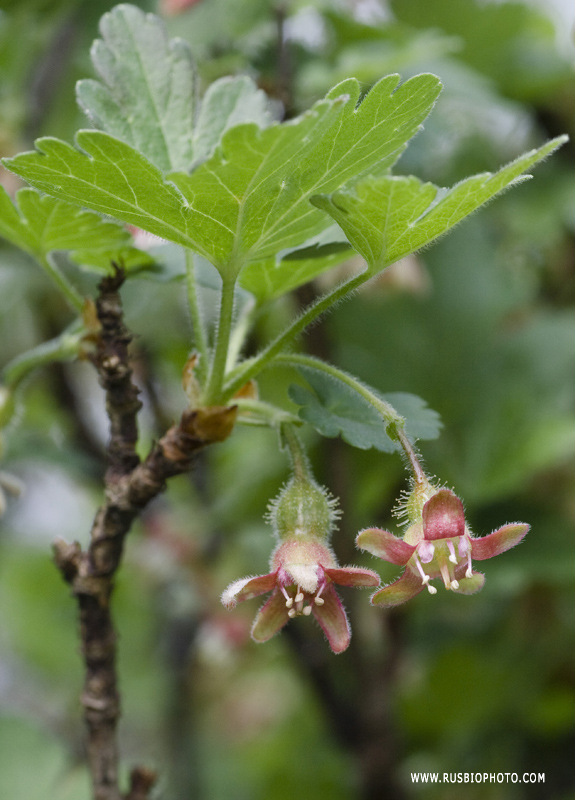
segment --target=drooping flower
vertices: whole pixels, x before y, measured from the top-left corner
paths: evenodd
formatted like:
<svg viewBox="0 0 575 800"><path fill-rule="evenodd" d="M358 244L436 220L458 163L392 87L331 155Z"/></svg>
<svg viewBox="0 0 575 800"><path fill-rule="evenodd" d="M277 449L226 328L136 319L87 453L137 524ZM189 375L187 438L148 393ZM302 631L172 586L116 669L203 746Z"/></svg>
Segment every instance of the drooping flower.
<svg viewBox="0 0 575 800"><path fill-rule="evenodd" d="M258 642L265 642L280 631L292 617L313 615L324 632L333 652L340 653L349 646L351 632L346 613L333 585L363 587L380 585L379 576L371 570L357 567L339 567L329 544L329 537L336 517L335 504L326 491L310 477L306 463L300 457L299 469L270 506L269 521L273 526L279 542L271 557L269 573L233 581L222 594L222 602L228 609L239 603L271 591L271 596L259 610L252 628L252 638Z"/></svg>
<svg viewBox="0 0 575 800"><path fill-rule="evenodd" d="M377 591L370 600L373 604L388 607L399 605L417 595L426 587L430 594L436 594L437 588L429 582L440 577L446 589L464 594L473 594L482 588L485 578L483 574L473 570L472 561L483 560L499 555L519 543L529 530L529 526L522 523L507 524L486 536L475 538L466 524L462 501L451 491L428 486L411 494L411 522L402 539L385 530L374 528L361 531L356 540L358 547L394 564L407 567L401 578Z"/></svg>
<svg viewBox="0 0 575 800"><path fill-rule="evenodd" d="M252 628L252 638L258 642L267 641L280 630L292 617L313 615L326 635L332 651L336 653L344 651L349 645L351 633L346 613L333 585L371 587L379 585L379 576L371 570L355 567L339 567L329 546L318 539L303 533L295 533L292 537L281 543L271 557L270 573L254 577L243 578L232 583L223 593L222 601L225 606L233 608L237 603L271 591L271 596L258 612Z"/></svg>

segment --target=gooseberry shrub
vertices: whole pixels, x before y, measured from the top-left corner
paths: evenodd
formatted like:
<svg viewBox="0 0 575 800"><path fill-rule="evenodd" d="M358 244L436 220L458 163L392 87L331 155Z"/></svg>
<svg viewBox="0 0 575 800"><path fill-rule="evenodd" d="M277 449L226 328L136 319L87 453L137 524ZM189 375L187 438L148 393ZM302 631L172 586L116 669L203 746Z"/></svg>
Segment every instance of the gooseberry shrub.
<svg viewBox="0 0 575 800"><path fill-rule="evenodd" d="M527 172L563 144L563 136L525 154L495 173L476 174L446 189L392 171L409 142L420 131L442 88L436 75L384 76L364 94L354 77L340 82L301 116L281 121L282 110L247 75L219 78L200 96L196 66L186 42L169 38L160 19L129 5L119 5L104 16L91 55L97 78L78 82L77 100L93 127L77 133L74 145L49 136L37 140L35 149L3 160L6 167L28 184L13 197L0 189L0 236L32 257L53 282L70 308L71 323L53 338L15 357L2 371L0 421L8 436L18 436L17 408L26 402L27 377L41 366L57 361L86 360L93 364L105 393L110 429L104 499L93 522L88 547L58 539L54 544L54 560L77 602L85 680L82 701L88 734L88 755L95 800L148 798L156 776L143 766L133 769L129 789L120 790L116 730L120 710L112 593L127 533L146 506L167 488L168 479L191 470L198 453L229 438L238 425L269 427L285 452L290 473L278 497L269 504L268 520L277 539L268 574L236 578L221 594L226 607L269 593L253 624L252 638L267 641L296 616L314 616L334 654L347 649L352 631L335 586L372 587L373 606L400 605L426 588L432 596L440 585L457 594L477 593L485 579L472 565L517 545L529 526L511 522L483 538L472 534L456 492L424 470L415 443L439 436L440 418L421 398L405 393L383 394L337 366L305 351L305 329L390 265L430 244L499 193L529 177ZM402 537L371 527L357 534L357 547L405 569L400 579L384 587L373 568L339 565L329 540L340 513L336 499L316 482L304 445L306 428L324 437L340 437L352 447L403 455L410 483L399 510L406 529ZM143 453L137 425L141 404L132 366L130 344L134 335L125 322L120 291L124 283L139 280L153 298L158 276L178 282L192 321L187 358L182 365L181 418ZM254 351L251 337L260 320L284 297L340 266L343 276L288 319L281 318L266 341ZM297 376L282 403L259 394L258 379L266 371ZM98 276L98 287L87 293L76 269ZM216 314L208 314L205 302L216 294ZM7 491L17 491L9 476L0 479ZM146 338L145 317L136 333Z"/></svg>

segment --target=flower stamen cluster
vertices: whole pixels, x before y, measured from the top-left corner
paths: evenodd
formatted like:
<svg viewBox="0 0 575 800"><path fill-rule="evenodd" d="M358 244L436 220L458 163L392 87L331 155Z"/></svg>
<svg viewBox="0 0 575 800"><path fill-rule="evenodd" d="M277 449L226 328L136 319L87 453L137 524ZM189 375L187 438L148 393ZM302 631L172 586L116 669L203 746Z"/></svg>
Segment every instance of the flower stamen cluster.
<svg viewBox="0 0 575 800"><path fill-rule="evenodd" d="M271 506L268 518L273 525L279 542L271 557L269 574L236 580L223 592L222 601L225 606L233 607L240 602L271 591L271 596L257 614L252 629L252 638L259 642L266 641L278 632L288 621L297 617L314 617L324 632L333 651L339 653L348 647L351 635L348 618L333 585L377 587L381 579L374 571L357 567L339 567L334 554L329 545L329 537L337 514L333 499L304 472L299 474L291 479Z"/></svg>
<svg viewBox="0 0 575 800"><path fill-rule="evenodd" d="M406 506L409 523L403 539L383 530L374 528L362 531L355 540L359 547L389 562L407 567L401 578L377 591L372 598L372 604L394 606L406 601L426 588L434 596L438 590L430 581L440 578L447 590L470 595L480 590L484 583L484 575L473 570L472 559L483 560L504 552L520 542L530 528L522 523L512 523L502 527L485 537L474 537L466 523L462 502L453 492L428 485L417 486L407 500Z"/></svg>

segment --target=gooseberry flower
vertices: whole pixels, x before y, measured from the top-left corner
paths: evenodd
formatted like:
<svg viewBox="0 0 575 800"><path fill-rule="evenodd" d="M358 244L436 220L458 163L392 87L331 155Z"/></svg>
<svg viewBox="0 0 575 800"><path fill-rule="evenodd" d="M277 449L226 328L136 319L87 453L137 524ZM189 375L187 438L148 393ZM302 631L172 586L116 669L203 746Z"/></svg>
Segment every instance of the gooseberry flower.
<svg viewBox="0 0 575 800"><path fill-rule="evenodd" d="M308 474L294 475L270 507L269 519L280 542L272 553L269 573L233 581L222 594L222 602L228 609L239 603L271 591L271 596L259 610L252 628L252 638L257 642L266 642L280 630L293 617L313 615L324 632L333 652L340 653L348 647L351 633L347 615L333 585L363 587L380 585L379 575L370 570L352 566L340 567L329 545L329 537L337 514L334 501Z"/></svg>
<svg viewBox="0 0 575 800"><path fill-rule="evenodd" d="M446 589L464 594L473 594L482 588L485 578L483 574L472 570L472 560L484 560L500 554L519 543L529 530L529 526L521 523L508 524L483 537L475 538L466 524L462 501L449 489L437 489L428 485L414 491L408 500L407 511L410 522L402 539L385 530L374 528L361 531L356 540L357 546L389 562L406 567L401 578L377 591L371 598L372 604L387 607L399 605L417 595L426 587L431 595L438 591L430 581L440 577Z"/></svg>

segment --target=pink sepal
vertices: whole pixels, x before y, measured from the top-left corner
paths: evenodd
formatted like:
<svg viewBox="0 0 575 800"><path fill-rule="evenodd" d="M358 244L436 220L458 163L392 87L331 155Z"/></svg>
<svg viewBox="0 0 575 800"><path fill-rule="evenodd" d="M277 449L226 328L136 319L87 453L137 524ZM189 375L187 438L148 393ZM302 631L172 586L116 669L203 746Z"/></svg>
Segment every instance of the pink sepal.
<svg viewBox="0 0 575 800"><path fill-rule="evenodd" d="M389 532L378 528L371 528L360 532L356 538L356 545L360 548L369 552L373 555L396 565L406 565L413 554L416 548Z"/></svg>
<svg viewBox="0 0 575 800"><path fill-rule="evenodd" d="M275 587L277 578L277 572L273 572L268 574L254 577L240 579L230 584L223 593L221 598L223 605L229 608L233 607L238 603L255 597L270 591Z"/></svg>
<svg viewBox="0 0 575 800"><path fill-rule="evenodd" d="M406 569L401 578L376 592L371 599L371 604L386 607L391 607L399 605L407 601L418 594L423 590L424 585L420 577L413 574L410 569Z"/></svg>
<svg viewBox="0 0 575 800"><path fill-rule="evenodd" d="M312 606L312 612L326 636L331 649L335 653L343 652L348 647L351 636L351 631L346 613L337 594L332 586L328 586L322 595L325 604L319 606L314 603Z"/></svg>
<svg viewBox="0 0 575 800"><path fill-rule="evenodd" d="M261 608L255 618L252 628L251 635L255 642L265 642L274 636L287 622L289 618L283 594L277 589Z"/></svg>
<svg viewBox="0 0 575 800"><path fill-rule="evenodd" d="M365 586L377 586L380 582L380 576L371 570L357 567L346 567L344 568L324 568L325 574L336 584L344 586L360 587Z"/></svg>
<svg viewBox="0 0 575 800"><path fill-rule="evenodd" d="M513 523L504 526L484 537L471 539L472 557L475 560L484 560L495 556L508 550L520 542L527 533L530 525L518 523Z"/></svg>
<svg viewBox="0 0 575 800"><path fill-rule="evenodd" d="M463 505L461 501L454 493L447 489L442 489L430 498L424 505L422 514L424 533L424 538L428 540L451 538L464 535L465 529L465 519Z"/></svg>

